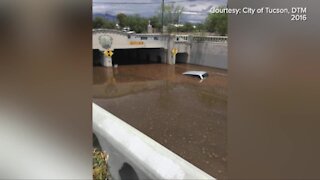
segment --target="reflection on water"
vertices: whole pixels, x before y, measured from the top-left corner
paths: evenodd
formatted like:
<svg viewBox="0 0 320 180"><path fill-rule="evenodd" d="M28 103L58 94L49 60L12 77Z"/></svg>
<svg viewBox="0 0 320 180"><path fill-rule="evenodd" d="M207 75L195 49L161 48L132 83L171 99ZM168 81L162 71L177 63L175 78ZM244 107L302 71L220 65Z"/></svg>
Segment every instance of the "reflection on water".
<svg viewBox="0 0 320 180"><path fill-rule="evenodd" d="M140 65L120 66L117 68L94 67L94 85L93 89L94 95L94 102L125 121L149 136L158 142L216 178L226 178L226 121L227 99L227 72L223 70L200 66L180 64L176 65L156 64L149 65ZM198 79L193 77L183 76L182 73L188 70L203 70L208 72L209 77L202 82Z"/></svg>

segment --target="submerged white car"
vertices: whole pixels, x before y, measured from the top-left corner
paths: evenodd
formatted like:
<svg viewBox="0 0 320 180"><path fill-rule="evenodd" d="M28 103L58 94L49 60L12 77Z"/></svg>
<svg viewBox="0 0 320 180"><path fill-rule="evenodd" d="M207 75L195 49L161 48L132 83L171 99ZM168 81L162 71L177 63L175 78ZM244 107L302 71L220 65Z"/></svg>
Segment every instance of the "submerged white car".
<svg viewBox="0 0 320 180"><path fill-rule="evenodd" d="M204 78L208 77L208 73L204 71L186 71L188 72L184 72L183 75L187 75L199 77L201 80L206 79Z"/></svg>

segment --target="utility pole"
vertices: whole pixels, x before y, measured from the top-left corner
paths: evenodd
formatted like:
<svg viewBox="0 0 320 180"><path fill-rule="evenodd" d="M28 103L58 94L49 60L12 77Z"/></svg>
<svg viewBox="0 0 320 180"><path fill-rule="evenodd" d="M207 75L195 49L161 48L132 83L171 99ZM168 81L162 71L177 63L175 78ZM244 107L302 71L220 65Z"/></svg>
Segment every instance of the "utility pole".
<svg viewBox="0 0 320 180"><path fill-rule="evenodd" d="M164 0L162 0L162 14L161 18L162 24L162 28L161 31L163 35L164 31L163 33L164 25Z"/></svg>
<svg viewBox="0 0 320 180"><path fill-rule="evenodd" d="M178 12L178 26L180 23L180 16L182 11L180 9Z"/></svg>

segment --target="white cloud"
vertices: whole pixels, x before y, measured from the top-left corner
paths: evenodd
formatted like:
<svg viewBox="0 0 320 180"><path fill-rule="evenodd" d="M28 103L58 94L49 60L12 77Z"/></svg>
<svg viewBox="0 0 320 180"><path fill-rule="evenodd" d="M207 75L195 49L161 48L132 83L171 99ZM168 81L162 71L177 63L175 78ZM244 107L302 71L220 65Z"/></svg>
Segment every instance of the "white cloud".
<svg viewBox="0 0 320 180"><path fill-rule="evenodd" d="M182 14L193 15L198 15L202 13L200 12L195 12L187 11L183 11Z"/></svg>
<svg viewBox="0 0 320 180"><path fill-rule="evenodd" d="M161 6L161 0L130 0L132 1L124 0L93 0L93 14L100 13L107 13L113 15L120 13L131 14L140 14L141 16L148 17L154 15ZM179 5L184 7L184 10L182 20L185 21L196 22L200 22L205 19L210 8L227 4L227 0L187 0L182 2L178 2L182 0L167 0L164 2L172 2L176 1L175 5ZM151 3L149 4L125 4L127 3ZM121 3L119 4L111 4L106 2Z"/></svg>

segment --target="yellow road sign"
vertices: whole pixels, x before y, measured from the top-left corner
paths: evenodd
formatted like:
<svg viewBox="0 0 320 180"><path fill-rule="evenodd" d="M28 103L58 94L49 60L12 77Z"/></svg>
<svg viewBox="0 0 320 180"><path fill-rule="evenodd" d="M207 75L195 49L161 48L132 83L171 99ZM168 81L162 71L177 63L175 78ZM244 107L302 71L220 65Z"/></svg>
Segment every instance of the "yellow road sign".
<svg viewBox="0 0 320 180"><path fill-rule="evenodd" d="M112 50L108 49L109 50L104 51L104 55L108 57L112 57L113 53Z"/></svg>
<svg viewBox="0 0 320 180"><path fill-rule="evenodd" d="M173 55L174 56L178 53L178 49L177 48L173 48L171 52Z"/></svg>
<svg viewBox="0 0 320 180"><path fill-rule="evenodd" d="M142 41L130 41L129 44L132 45L144 45L144 42Z"/></svg>

